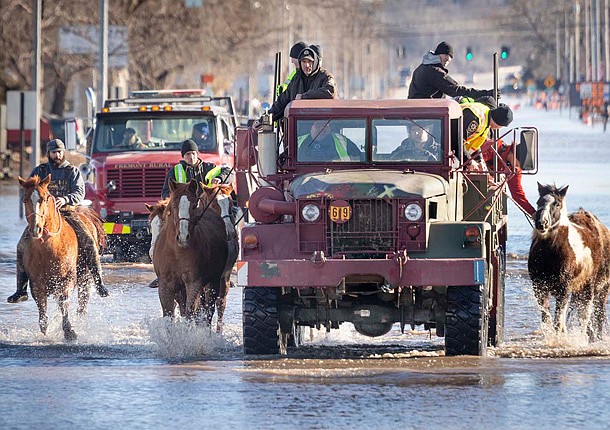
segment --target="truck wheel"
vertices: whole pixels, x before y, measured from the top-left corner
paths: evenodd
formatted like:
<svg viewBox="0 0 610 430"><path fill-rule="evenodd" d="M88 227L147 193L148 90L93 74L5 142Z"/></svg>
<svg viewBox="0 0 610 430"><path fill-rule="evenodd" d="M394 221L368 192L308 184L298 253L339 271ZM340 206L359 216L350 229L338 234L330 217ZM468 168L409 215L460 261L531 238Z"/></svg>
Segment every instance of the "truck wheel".
<svg viewBox="0 0 610 430"><path fill-rule="evenodd" d="M263 288L245 287L243 291L243 333L244 353L255 355L285 353L286 349L287 335L280 335L278 316L279 310L279 300L281 289L277 288Z"/></svg>
<svg viewBox="0 0 610 430"><path fill-rule="evenodd" d="M452 287L448 287L446 301L447 305L445 327L445 352L447 356L464 355L476 355L485 356L487 351L488 331L488 314L487 309L488 295L487 284L483 285Z"/></svg>

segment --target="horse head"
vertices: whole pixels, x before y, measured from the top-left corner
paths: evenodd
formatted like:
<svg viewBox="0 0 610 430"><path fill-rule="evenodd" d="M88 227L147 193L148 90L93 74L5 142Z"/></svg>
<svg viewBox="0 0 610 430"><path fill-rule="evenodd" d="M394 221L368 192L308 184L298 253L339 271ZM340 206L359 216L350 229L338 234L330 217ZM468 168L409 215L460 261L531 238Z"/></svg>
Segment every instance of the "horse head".
<svg viewBox="0 0 610 430"><path fill-rule="evenodd" d="M537 209L534 216L535 227L538 233L544 235L548 233L554 228L559 225L563 216L567 217L567 210L564 204L564 199L568 189L567 185L559 189L554 185L543 185L538 183L539 198L537 202Z"/></svg>
<svg viewBox="0 0 610 430"><path fill-rule="evenodd" d="M49 218L58 213L55 204L55 199L48 190L51 176L47 175L45 179L41 180L38 176L34 176L26 180L18 176L19 183L24 189L23 203L25 208L26 217L28 224L28 228L33 238L42 240L44 235L54 235L54 233L48 231L48 226Z"/></svg>
<svg viewBox="0 0 610 430"><path fill-rule="evenodd" d="M203 186L203 192L201 195L201 201L204 208L208 207L223 217L231 217L232 211L231 212L232 202L231 194L233 191L233 186L230 184L214 184L210 186Z"/></svg>
<svg viewBox="0 0 610 430"><path fill-rule="evenodd" d="M169 210L166 219L171 220L174 227L177 232L176 239L179 246L184 247L188 246L191 234L198 220L195 212L199 205L198 191L199 185L196 180L192 180L185 184L176 182L169 178L170 199L166 211Z"/></svg>

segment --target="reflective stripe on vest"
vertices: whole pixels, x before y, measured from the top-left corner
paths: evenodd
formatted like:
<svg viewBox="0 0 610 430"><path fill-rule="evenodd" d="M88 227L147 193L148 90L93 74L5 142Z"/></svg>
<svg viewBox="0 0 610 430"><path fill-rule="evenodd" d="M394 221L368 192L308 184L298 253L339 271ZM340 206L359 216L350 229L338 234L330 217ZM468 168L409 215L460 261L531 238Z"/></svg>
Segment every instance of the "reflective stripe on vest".
<svg viewBox="0 0 610 430"><path fill-rule="evenodd" d="M179 183L186 183L186 172L183 166L180 163L174 166L174 171L175 181Z"/></svg>
<svg viewBox="0 0 610 430"><path fill-rule="evenodd" d="M476 103L468 103L463 105L463 108L468 108L473 112L478 119L478 127L473 131L467 139L465 136L465 146L466 152L470 155L480 148L487 139L489 128L489 116L490 108L482 103L474 102Z"/></svg>
<svg viewBox="0 0 610 430"><path fill-rule="evenodd" d="M344 136L339 134L333 133L332 137L334 142L336 152L339 157L342 161L351 161L347 151L347 138ZM310 136L309 132L308 134L304 135L298 137L298 148L300 149L302 143Z"/></svg>
<svg viewBox="0 0 610 430"><path fill-rule="evenodd" d="M287 77L285 81L281 84L277 86L276 91L276 93L278 97L284 92L285 92L289 84L295 75L297 70L298 69L294 69Z"/></svg>
<svg viewBox="0 0 610 430"><path fill-rule="evenodd" d="M220 175L222 169L220 166L216 166L208 172L205 176L205 181L208 187L209 185L210 187L212 179Z"/></svg>

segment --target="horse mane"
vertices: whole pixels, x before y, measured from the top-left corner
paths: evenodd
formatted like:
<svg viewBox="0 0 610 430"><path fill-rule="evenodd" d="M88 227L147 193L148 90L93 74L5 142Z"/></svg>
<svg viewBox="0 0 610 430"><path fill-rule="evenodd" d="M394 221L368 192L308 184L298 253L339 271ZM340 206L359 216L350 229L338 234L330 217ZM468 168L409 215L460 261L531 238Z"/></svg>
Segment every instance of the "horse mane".
<svg viewBox="0 0 610 430"><path fill-rule="evenodd" d="M148 222L152 221L155 217L159 216L161 220L169 203L170 198L168 196L167 198L157 201L157 203L153 205L145 204L150 213L148 217Z"/></svg>

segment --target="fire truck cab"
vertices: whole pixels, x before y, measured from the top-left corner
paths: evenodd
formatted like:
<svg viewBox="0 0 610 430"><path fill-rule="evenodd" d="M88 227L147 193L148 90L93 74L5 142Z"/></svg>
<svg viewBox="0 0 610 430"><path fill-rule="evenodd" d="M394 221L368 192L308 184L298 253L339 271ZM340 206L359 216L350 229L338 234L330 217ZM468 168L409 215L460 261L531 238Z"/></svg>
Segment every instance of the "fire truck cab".
<svg viewBox="0 0 610 430"><path fill-rule="evenodd" d="M202 160L232 166L234 133L237 123L232 99L228 97L205 97L203 90L134 91L127 98L107 100L102 110L96 115L92 142L88 149L88 163L79 167L86 180L86 199L92 200L92 207L102 217L108 238L108 252L113 254L115 261L136 261L147 254L151 239L147 221L148 212L144 204L153 204L160 200L166 172L181 160L181 143L187 139L193 139L199 147L199 156Z"/></svg>

